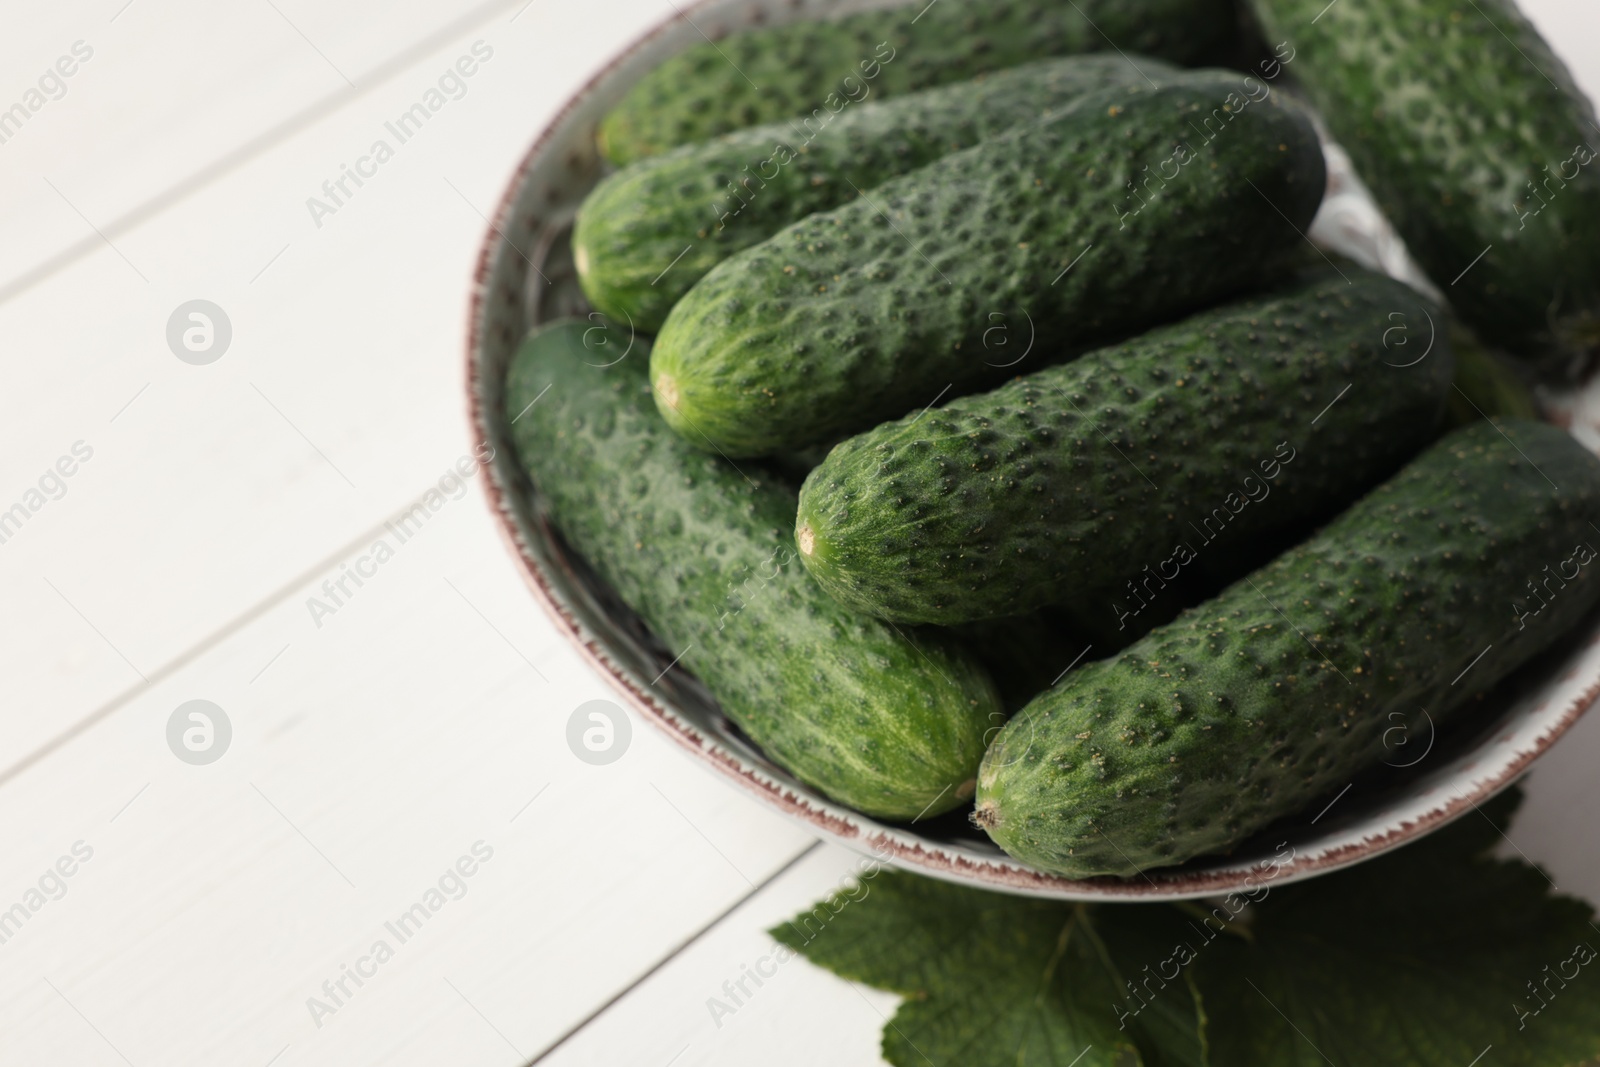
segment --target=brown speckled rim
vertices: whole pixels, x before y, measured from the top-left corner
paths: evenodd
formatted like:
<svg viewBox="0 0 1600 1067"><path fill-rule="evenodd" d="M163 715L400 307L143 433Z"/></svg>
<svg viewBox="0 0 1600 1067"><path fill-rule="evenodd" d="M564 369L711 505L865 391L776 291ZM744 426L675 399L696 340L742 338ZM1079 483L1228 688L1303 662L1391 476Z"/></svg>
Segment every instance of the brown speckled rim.
<svg viewBox="0 0 1600 1067"><path fill-rule="evenodd" d="M1174 900L1256 890L1262 883L1285 884L1355 864L1416 839L1471 811L1516 781L1600 696L1600 631L1571 653L1564 673L1537 702L1486 733L1476 748L1448 764L1451 773L1412 799L1410 812L1392 811L1295 847L1288 861L1227 861L1152 871L1143 877L1072 879L1045 873L1001 855L921 837L911 828L884 825L835 804L753 762L720 739L708 736L641 682L604 639L587 628L542 562L523 544L517 517L527 511L519 489L492 463L484 484L495 523L533 593L558 627L639 716L654 724L678 745L756 797L827 838L886 863L929 876L995 890L1076 900ZM713 12L754 19L797 4L767 0L753 5L739 0L701 0L638 37L569 98L527 150L497 208L480 249L472 293L465 367L469 421L476 440L504 441L501 411L489 409L482 398L495 392L485 380L484 342L488 325L491 273L502 235L516 232L516 205L533 169L574 109L633 65L641 53L695 15Z"/></svg>

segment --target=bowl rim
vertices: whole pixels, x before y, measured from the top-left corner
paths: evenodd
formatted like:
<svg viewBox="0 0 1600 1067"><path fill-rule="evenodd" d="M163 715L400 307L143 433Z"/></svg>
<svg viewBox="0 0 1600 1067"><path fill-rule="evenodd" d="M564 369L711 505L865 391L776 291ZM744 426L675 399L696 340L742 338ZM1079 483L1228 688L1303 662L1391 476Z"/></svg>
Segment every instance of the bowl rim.
<svg viewBox="0 0 1600 1067"><path fill-rule="evenodd" d="M1293 848L1288 862L1220 863L1210 867L1157 869L1139 879L1108 876L1073 878L1043 872L1006 855L976 858L917 835L912 829L882 824L808 791L799 790L745 761L737 752L699 730L634 680L601 639L573 612L541 562L525 549L511 516L517 511L516 487L505 482L493 463L486 464L485 496L496 527L531 592L563 634L637 715L652 723L680 747L761 800L825 838L872 857L872 870L881 862L927 876L996 891L1086 901L1179 900L1258 891L1320 875L1376 857L1444 826L1515 783L1600 697L1600 672L1552 718L1549 705L1558 696L1547 695L1527 713L1542 720L1538 734L1488 775L1417 816L1347 843L1323 847L1302 857ZM465 352L466 415L476 441L496 440L499 412L485 404L483 351L497 247L509 240L518 200L534 168L575 110L645 50L684 24L696 26L691 16L713 10L734 13L741 0L699 0L680 7L620 48L573 93L549 119L519 161L485 228L473 274ZM1580 647L1572 647L1560 681L1571 680L1582 653L1600 646L1600 628ZM1502 729L1498 724L1477 743L1483 749Z"/></svg>

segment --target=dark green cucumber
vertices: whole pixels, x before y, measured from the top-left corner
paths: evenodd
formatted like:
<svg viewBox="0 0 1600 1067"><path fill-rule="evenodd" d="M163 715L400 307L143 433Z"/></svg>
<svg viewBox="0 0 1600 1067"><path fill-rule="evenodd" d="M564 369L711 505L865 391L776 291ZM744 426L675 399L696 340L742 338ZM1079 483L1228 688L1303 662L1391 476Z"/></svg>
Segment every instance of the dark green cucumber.
<svg viewBox="0 0 1600 1067"><path fill-rule="evenodd" d="M1179 74L1157 88L1118 88L1082 98L1055 117L1023 126L898 178L840 208L812 215L716 266L675 306L661 332L651 362L659 406L667 420L691 441L731 456L762 454L829 439L1005 379L1087 347L1122 337L1279 277L1283 260L1297 256L1326 182L1321 151L1307 116L1256 81L1257 99L1245 97L1243 75L1214 71Z"/></svg>
<svg viewBox="0 0 1600 1067"><path fill-rule="evenodd" d="M1290 72L1304 85L1413 255L1460 313L1485 339L1549 364L1600 353L1600 133L1594 112L1560 60L1509 0L1284 0L1253 0L1255 9Z"/></svg>
<svg viewBox="0 0 1600 1067"><path fill-rule="evenodd" d="M577 217L572 244L580 282L591 303L605 314L651 333L659 329L671 306L716 264L812 213L841 204L893 177L975 144L1024 121L1035 120L1089 92L1171 75L1175 69L1155 60L1096 55L1055 59L995 72L966 83L861 104L818 120L780 122L746 129L639 162L605 179L586 199Z"/></svg>
<svg viewBox="0 0 1600 1067"><path fill-rule="evenodd" d="M1071 876L1124 875L1221 851L1342 786L1383 760L1384 732L1422 708L1435 723L1555 641L1599 601L1600 461L1565 433L1544 423L1482 421L1449 435L1311 539L1113 658L1081 667L1025 708L993 742L980 774L976 819L1009 854L1042 868Z"/></svg>
<svg viewBox="0 0 1600 1067"><path fill-rule="evenodd" d="M1053 56L1118 50L1190 65L1224 61L1236 42L1236 17L1228 0L939 0L931 5L918 1L893 8L733 33L713 43L698 44L667 60L640 80L600 125L600 149L613 163L626 164L681 144L705 141L733 129L802 116L827 117L865 101L967 80L976 75Z"/></svg>
<svg viewBox="0 0 1600 1067"><path fill-rule="evenodd" d="M711 691L724 711L767 755L810 786L867 814L898 819L934 814L968 802L988 731L1001 720L997 696L985 672L962 651L929 635L912 635L845 609L827 597L792 559L793 491L691 448L662 424L650 399L642 339L623 361L585 343L598 328L582 320L542 327L525 340L508 371L507 406L513 413L540 402L511 425L519 454L556 524L577 550Z"/></svg>
<svg viewBox="0 0 1600 1067"><path fill-rule="evenodd" d="M1400 281L1348 267L1323 271L1281 292L1213 309L1135 339L868 431L837 445L803 483L795 528L802 562L826 591L852 608L900 622L953 624L1060 604L1118 631L1196 562L1336 511L1390 474L1438 434L1455 366L1441 326L1428 351L1429 321L1441 316ZM1402 349L1395 328L1407 324L1418 337Z"/></svg>

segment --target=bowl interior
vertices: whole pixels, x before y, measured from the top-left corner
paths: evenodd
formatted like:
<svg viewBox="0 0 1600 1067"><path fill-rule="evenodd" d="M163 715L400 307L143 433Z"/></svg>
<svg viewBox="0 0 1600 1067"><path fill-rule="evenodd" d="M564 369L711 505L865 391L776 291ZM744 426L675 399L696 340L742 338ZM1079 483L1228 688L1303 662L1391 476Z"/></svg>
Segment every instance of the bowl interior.
<svg viewBox="0 0 1600 1067"><path fill-rule="evenodd" d="M639 713L716 770L813 829L880 860L925 874L1011 891L1075 899L1180 899L1291 881L1361 861L1443 825L1512 783L1600 694L1600 617L1594 617L1437 736L1425 712L1394 722L1386 765L1221 857L1210 857L1128 878L1068 879L1040 872L1005 855L958 812L906 826L885 825L828 801L772 763L723 715L708 692L681 669L668 671L673 656L561 538L517 460L502 403L506 369L516 346L529 328L559 317L591 313L576 283L568 238L578 204L604 172L592 136L600 118L634 81L672 52L726 30L882 3L795 3L790 0L708 0L666 21L627 49L573 98L533 145L503 198L480 254L467 356L467 384L473 433L495 446L487 484L494 514L534 593L565 632ZM1319 242L1408 280L1421 278L1335 147L1330 147L1331 190L1313 233ZM1576 394L1561 401L1581 421L1585 397Z"/></svg>

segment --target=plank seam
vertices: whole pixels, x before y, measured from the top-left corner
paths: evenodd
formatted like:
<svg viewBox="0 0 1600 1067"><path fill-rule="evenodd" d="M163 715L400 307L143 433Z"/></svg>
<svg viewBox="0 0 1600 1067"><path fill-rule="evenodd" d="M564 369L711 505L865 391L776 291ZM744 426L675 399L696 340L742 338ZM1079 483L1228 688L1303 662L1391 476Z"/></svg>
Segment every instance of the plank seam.
<svg viewBox="0 0 1600 1067"><path fill-rule="evenodd" d="M118 237L123 235L288 140L314 123L386 84L428 56L440 51L440 41L461 35L489 21L495 14L516 4L520 0L490 0L464 16L426 35L421 40L372 68L353 88L344 88L320 98L269 129L199 169L85 237L73 243L0 286L0 304L4 304Z"/></svg>
<svg viewBox="0 0 1600 1067"><path fill-rule="evenodd" d="M791 870L825 843L819 838L799 852L781 867L755 885L679 943L666 955L526 1062L523 1067L534 1067L552 1054L698 941L751 899Z"/></svg>
<svg viewBox="0 0 1600 1067"><path fill-rule="evenodd" d="M407 513L407 509L398 509L389 514L382 522L370 527L329 555L324 557L184 651L144 676L144 680L122 691L14 763L0 770L0 788L113 714L148 689L172 676L270 612L318 577L336 569L341 562L370 544L397 518ZM414 501L427 494L425 490L409 499Z"/></svg>

